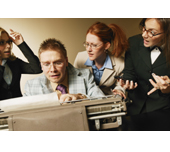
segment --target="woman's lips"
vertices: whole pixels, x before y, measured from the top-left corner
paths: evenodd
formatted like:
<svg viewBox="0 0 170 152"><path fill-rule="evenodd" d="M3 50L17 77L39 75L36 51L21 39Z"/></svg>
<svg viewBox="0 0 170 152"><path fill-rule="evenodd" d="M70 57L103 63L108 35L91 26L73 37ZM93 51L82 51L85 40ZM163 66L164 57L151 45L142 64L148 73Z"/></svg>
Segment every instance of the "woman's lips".
<svg viewBox="0 0 170 152"><path fill-rule="evenodd" d="M4 51L4 54L10 54L10 51Z"/></svg>
<svg viewBox="0 0 170 152"><path fill-rule="evenodd" d="M148 44L150 42L144 39L144 44Z"/></svg>
<svg viewBox="0 0 170 152"><path fill-rule="evenodd" d="M88 52L89 57L92 57L94 55L89 53Z"/></svg>

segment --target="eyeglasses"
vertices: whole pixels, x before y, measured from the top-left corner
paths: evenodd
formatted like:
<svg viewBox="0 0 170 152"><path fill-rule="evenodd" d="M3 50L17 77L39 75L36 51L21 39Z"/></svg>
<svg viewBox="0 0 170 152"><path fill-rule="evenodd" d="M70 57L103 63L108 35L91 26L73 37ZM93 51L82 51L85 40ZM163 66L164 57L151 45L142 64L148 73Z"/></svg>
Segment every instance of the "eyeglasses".
<svg viewBox="0 0 170 152"><path fill-rule="evenodd" d="M6 40L8 41L2 40L0 40L0 45L2 46L6 45L7 42L9 45L11 45L13 41L11 40Z"/></svg>
<svg viewBox="0 0 170 152"><path fill-rule="evenodd" d="M142 32L144 33L146 31L148 36L151 38L154 36L156 36L162 34L164 32L160 33L155 34L155 32L150 29L151 30L146 30L145 26L144 28L143 26Z"/></svg>
<svg viewBox="0 0 170 152"><path fill-rule="evenodd" d="M62 61L58 62L50 63L45 62L41 62L42 66L47 69L50 69L52 65L56 68L59 67L63 66L64 62L60 62Z"/></svg>
<svg viewBox="0 0 170 152"><path fill-rule="evenodd" d="M99 45L95 44L91 44L84 42L83 45L85 48L88 48L89 46L93 49L95 49L101 46L103 44L97 44Z"/></svg>

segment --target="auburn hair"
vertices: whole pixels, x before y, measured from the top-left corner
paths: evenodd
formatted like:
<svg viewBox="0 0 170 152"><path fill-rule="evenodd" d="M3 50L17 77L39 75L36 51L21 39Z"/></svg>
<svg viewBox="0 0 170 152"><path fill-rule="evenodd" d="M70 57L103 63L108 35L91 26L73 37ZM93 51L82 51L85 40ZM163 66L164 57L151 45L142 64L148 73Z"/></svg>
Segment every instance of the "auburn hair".
<svg viewBox="0 0 170 152"><path fill-rule="evenodd" d="M128 48L128 41L124 32L119 26L115 24L111 24L107 25L105 23L97 22L96 22L89 28L86 34L90 33L97 36L103 43L105 43L109 42L113 47L110 53L116 57L119 57L124 54L124 53Z"/></svg>

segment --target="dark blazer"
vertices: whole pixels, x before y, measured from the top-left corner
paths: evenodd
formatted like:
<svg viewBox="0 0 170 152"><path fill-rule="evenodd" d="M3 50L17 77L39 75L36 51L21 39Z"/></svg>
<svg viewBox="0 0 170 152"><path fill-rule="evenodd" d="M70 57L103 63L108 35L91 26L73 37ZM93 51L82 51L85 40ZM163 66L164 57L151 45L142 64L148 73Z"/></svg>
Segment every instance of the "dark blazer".
<svg viewBox="0 0 170 152"><path fill-rule="evenodd" d="M145 103L145 112L147 112L154 111L159 109L168 108L169 106L170 101L169 94L162 94L161 95L160 90L155 91L155 92L148 96L147 92L153 88L153 87L149 81L149 79L153 79L154 80L151 73L155 73L157 75L162 76L166 75L170 77L170 67L167 65L166 58L163 52L160 55L152 65L151 62L150 52L150 48L145 47L143 44L143 39L141 35L142 34L129 38L130 49L126 52L125 59L125 67L123 71L125 79L132 80L136 81L138 83L138 87L136 89L128 91L129 98L132 100L132 103L127 107L129 116L130 115L139 114L144 106Z"/></svg>
<svg viewBox="0 0 170 152"><path fill-rule="evenodd" d="M42 72L41 69L39 60L37 56L35 56L31 49L28 46L24 41L23 43L18 46L24 55L27 59L29 63L25 62L18 58L17 58L13 61L7 60L7 63L10 69L11 69L12 75L12 80L11 85L8 85L3 78L4 67L2 66L0 66L0 100L2 100L16 97L20 97L22 96L20 88L20 84L21 74L37 74Z"/></svg>

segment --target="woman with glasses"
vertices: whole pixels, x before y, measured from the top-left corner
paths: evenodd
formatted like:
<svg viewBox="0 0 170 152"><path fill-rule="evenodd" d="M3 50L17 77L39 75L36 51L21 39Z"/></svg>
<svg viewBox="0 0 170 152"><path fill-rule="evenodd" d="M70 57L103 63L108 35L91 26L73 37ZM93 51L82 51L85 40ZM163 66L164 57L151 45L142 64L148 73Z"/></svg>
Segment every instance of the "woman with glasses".
<svg viewBox="0 0 170 152"><path fill-rule="evenodd" d="M129 43L130 47L128 51L126 52L125 57L125 67L123 71L123 79L120 80L121 86L128 90L128 95L132 102L127 108L129 115L133 115L155 111L159 109L165 109L169 108L170 100L169 96L170 90L169 80L170 74L170 19L166 18L167 19L159 18L144 18L140 23L140 27L142 31L142 34L134 36L129 39Z"/></svg>
<svg viewBox="0 0 170 152"><path fill-rule="evenodd" d="M86 36L86 40L84 43L84 45L86 49L87 50L83 52L79 52L75 60L74 65L77 68L89 68L93 74L96 83L105 94L105 95L118 94L126 98L124 94L124 91L122 87L118 85L117 80L114 76L120 76L124 67L124 54L128 47L128 42L125 34L120 27L114 24L107 25L103 23L99 22L98 22L94 24L88 29Z"/></svg>
<svg viewBox="0 0 170 152"><path fill-rule="evenodd" d="M10 37L9 35L4 29L0 27L0 100L2 100L22 96L20 88L20 84L21 74L36 74L41 73L40 63L38 57L34 55L32 51L24 41L22 36L21 34L10 29ZM13 43L19 47L19 48L27 59L28 63L23 61L20 59L15 57L11 50L12 50L12 43Z"/></svg>

